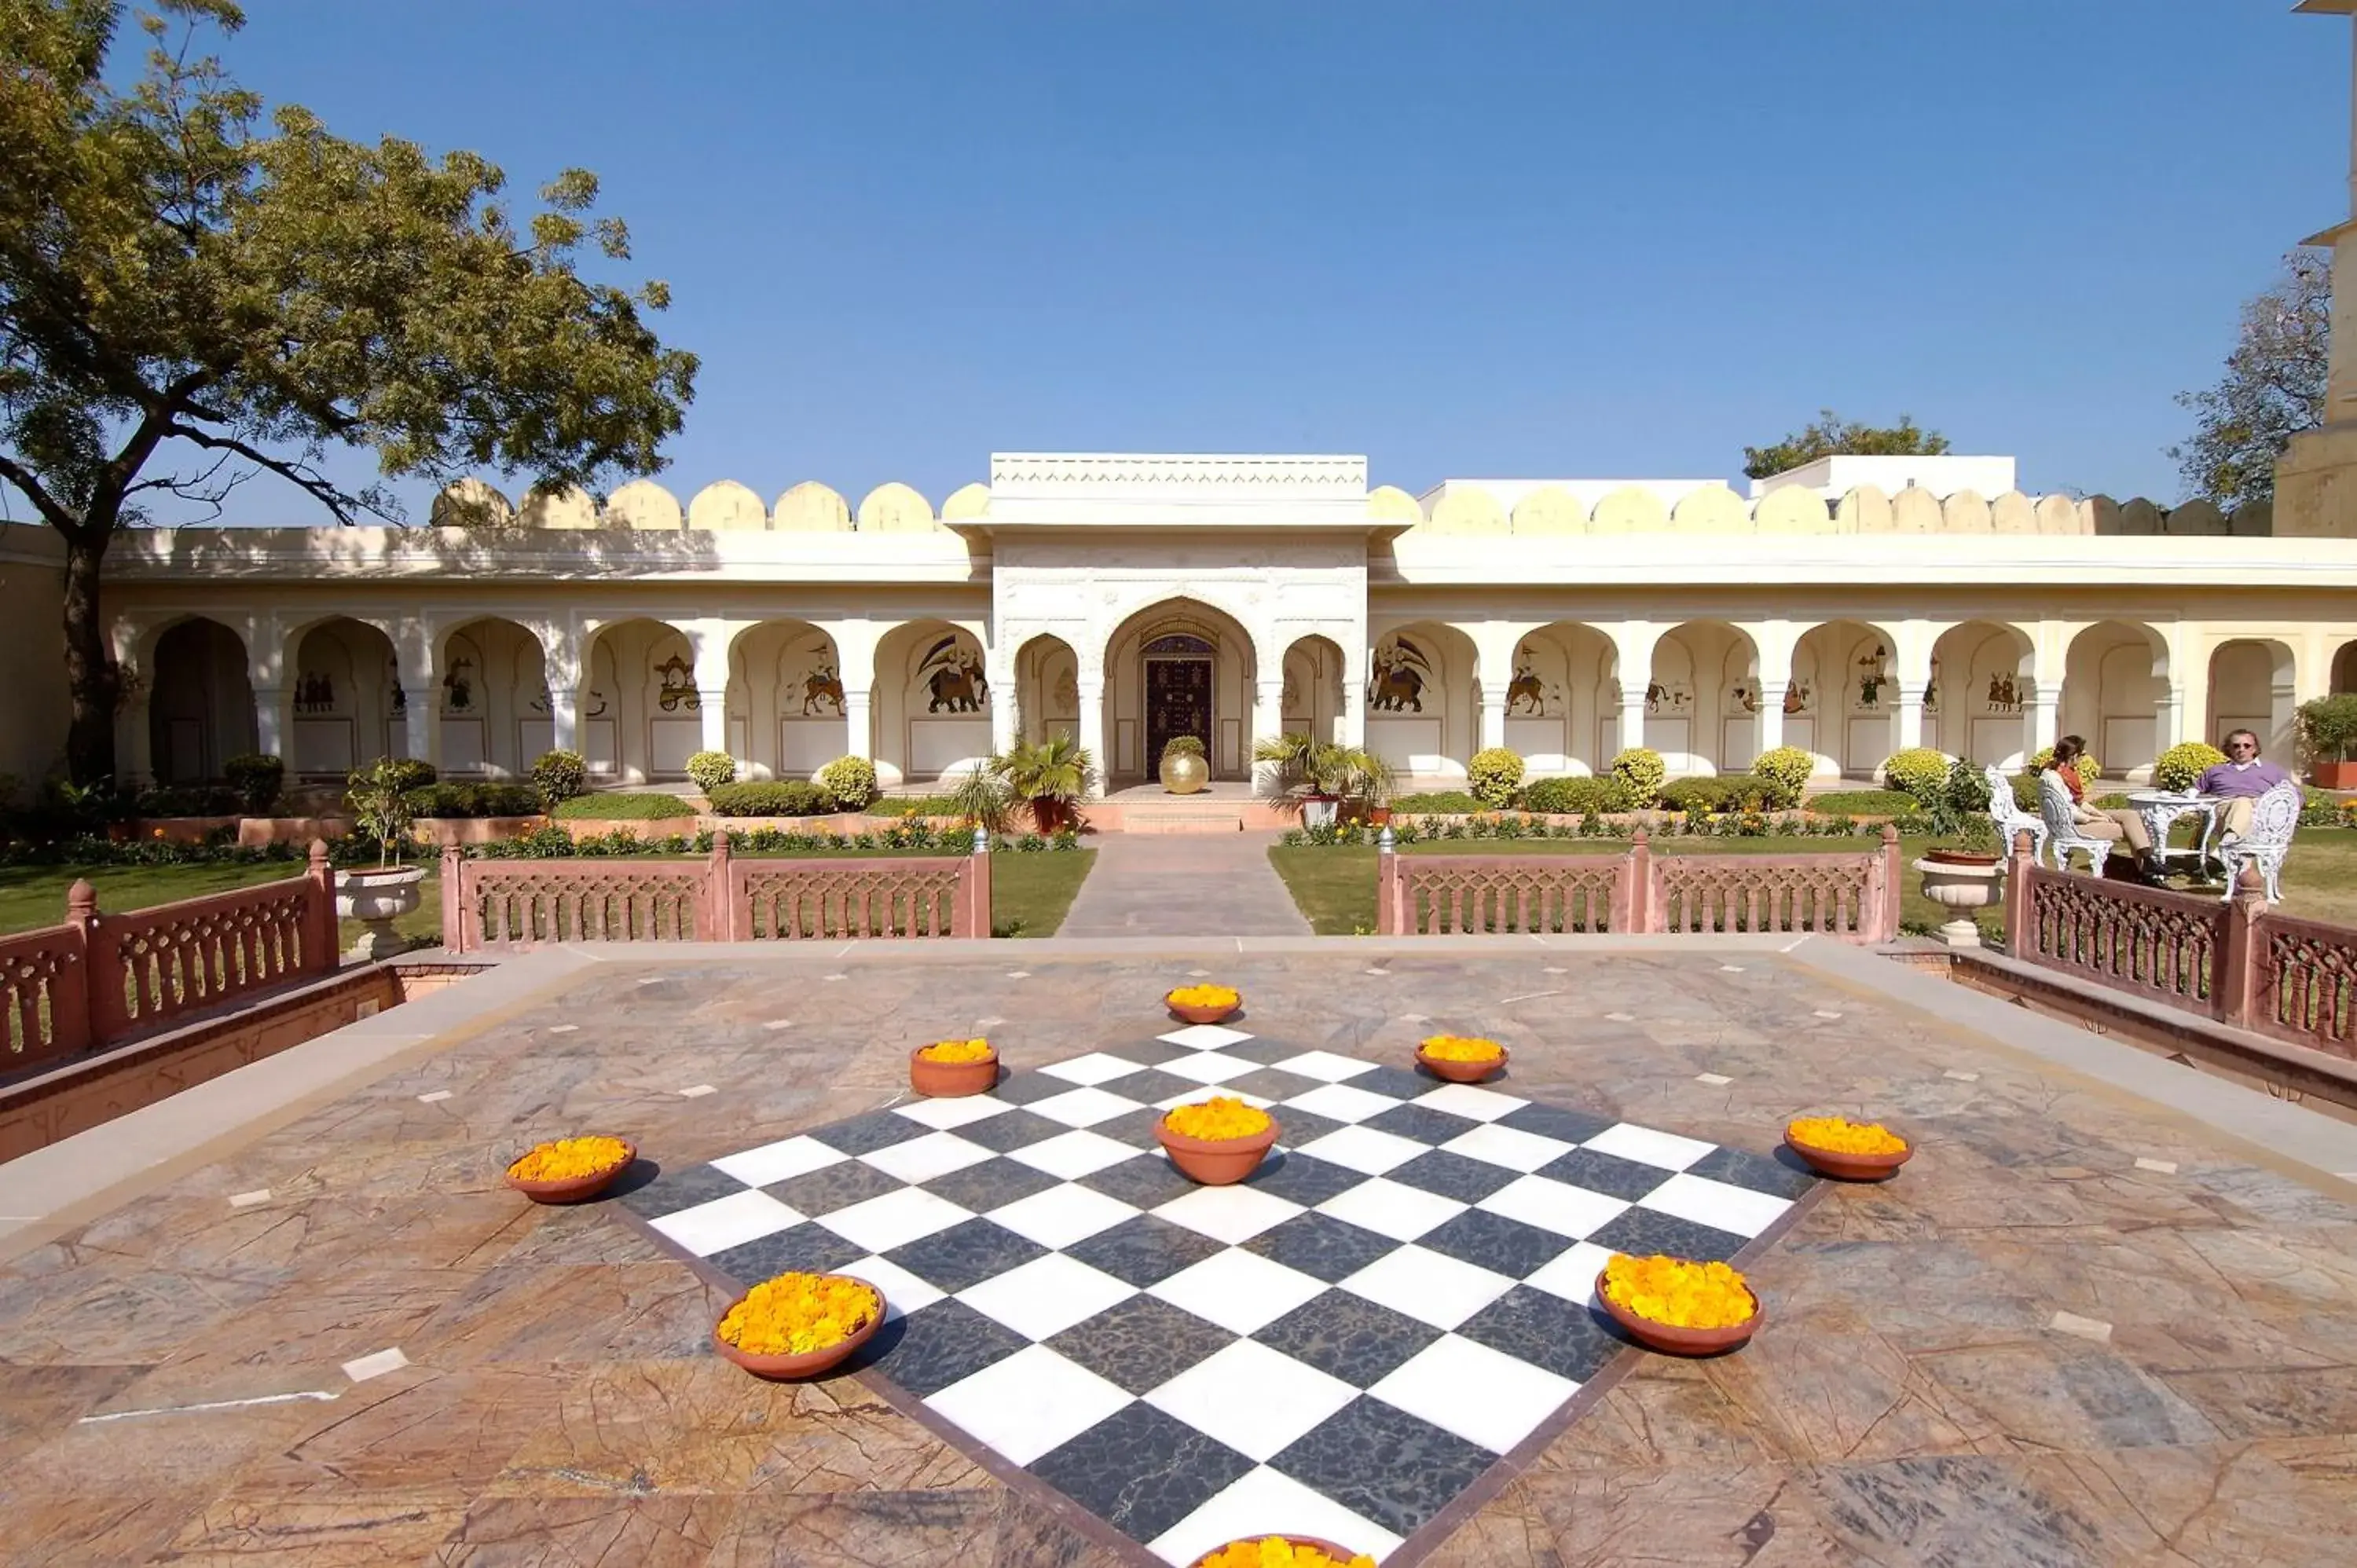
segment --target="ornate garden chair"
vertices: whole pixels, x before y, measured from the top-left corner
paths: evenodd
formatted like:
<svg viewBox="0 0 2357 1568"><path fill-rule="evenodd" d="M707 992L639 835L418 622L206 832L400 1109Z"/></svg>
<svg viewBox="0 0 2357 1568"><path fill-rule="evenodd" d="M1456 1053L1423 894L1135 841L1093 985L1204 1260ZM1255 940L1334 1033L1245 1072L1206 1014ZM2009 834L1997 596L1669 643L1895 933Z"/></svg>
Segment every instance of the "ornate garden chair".
<svg viewBox="0 0 2357 1568"><path fill-rule="evenodd" d="M2073 805L2067 787L2054 770L2045 768L2037 775L2040 813L2056 869L2069 871L2071 853L2083 850L2089 855L2091 874L2101 876L2114 841L2086 835L2074 819Z"/></svg>
<svg viewBox="0 0 2357 1568"><path fill-rule="evenodd" d="M2280 901L2279 872L2293 838L2303 802L2302 792L2296 784L2279 783L2266 792L2253 806L2248 832L2240 838L2222 844L2213 853L2225 863L2225 899L2233 898L2243 865L2255 864L2264 875L2266 897L2269 903Z"/></svg>
<svg viewBox="0 0 2357 1568"><path fill-rule="evenodd" d="M1985 769L1989 791L1989 814L1998 832L2003 855L2011 857L2017 834L2025 831L2031 835L2031 854L2034 862L2042 854L2050 832L2041 816L2023 811L2018 806L2010 783L1999 768L1992 765Z"/></svg>

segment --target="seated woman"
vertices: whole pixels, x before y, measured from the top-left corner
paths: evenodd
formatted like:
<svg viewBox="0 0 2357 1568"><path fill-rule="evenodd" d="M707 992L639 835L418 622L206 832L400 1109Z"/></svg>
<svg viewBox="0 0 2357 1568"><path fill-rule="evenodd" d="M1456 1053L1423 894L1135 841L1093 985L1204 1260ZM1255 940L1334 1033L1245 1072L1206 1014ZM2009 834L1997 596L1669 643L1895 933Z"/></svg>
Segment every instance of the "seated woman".
<svg viewBox="0 0 2357 1568"><path fill-rule="evenodd" d="M2140 815L2131 810L2104 811L2085 804L2085 788L2076 765L2086 750L2083 737L2068 735L2055 744L2048 768L2059 777L2071 797L2073 822L2082 836L2100 840L2125 841L2134 854L2139 875L2147 883L2158 886L2164 881L2159 859L2154 854L2149 833Z"/></svg>

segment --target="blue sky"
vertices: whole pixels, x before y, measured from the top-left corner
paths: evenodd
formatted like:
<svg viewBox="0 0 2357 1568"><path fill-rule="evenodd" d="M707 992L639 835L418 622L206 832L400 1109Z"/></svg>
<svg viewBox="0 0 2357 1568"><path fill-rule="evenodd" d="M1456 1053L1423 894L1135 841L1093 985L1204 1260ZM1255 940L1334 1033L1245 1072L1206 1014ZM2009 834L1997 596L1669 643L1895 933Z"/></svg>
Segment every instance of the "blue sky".
<svg viewBox="0 0 2357 1568"><path fill-rule="evenodd" d="M1909 411L1968 451L2017 453L2025 488L2179 495L2165 447L2187 428L2172 393L2215 378L2241 300L2270 282L2280 252L2342 215L2349 110L2348 26L2262 0L2027 0L1634 4L619 4L430 0L370 6L249 0L249 26L223 52L250 86L317 109L339 133L480 150L525 194L566 164L591 167L636 239L635 270L673 285L665 336L703 357L699 393L663 479L681 494L733 477L769 497L813 477L850 495L898 478L939 501L1004 448L1365 452L1375 479L1418 490L1445 477L1734 477L1744 444L1769 442L1824 406L1878 420ZM240 492L239 521L298 521L300 499L263 480Z"/></svg>

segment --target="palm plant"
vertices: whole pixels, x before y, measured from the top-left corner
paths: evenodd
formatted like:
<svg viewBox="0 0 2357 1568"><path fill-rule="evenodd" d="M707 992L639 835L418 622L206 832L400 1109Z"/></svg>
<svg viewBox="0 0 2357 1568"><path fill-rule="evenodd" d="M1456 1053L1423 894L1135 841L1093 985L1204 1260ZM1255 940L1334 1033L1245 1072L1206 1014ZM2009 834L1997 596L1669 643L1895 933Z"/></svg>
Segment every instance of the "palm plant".
<svg viewBox="0 0 2357 1568"><path fill-rule="evenodd" d="M1395 778L1388 762L1363 747L1317 739L1306 734L1290 733L1257 739L1253 751L1255 763L1268 765L1262 776L1264 792L1284 800L1325 801L1352 799L1376 803L1388 799Z"/></svg>
<svg viewBox="0 0 2357 1568"><path fill-rule="evenodd" d="M1013 797L1007 784L996 770L997 758L994 757L963 774L947 795L957 816L996 835L1006 832L1011 819Z"/></svg>
<svg viewBox="0 0 2357 1568"><path fill-rule="evenodd" d="M1091 754L1067 733L1057 733L1036 744L1020 742L991 759L989 769L1014 799L1028 804L1035 825L1043 832L1053 832L1070 818L1076 802L1086 796L1094 768Z"/></svg>

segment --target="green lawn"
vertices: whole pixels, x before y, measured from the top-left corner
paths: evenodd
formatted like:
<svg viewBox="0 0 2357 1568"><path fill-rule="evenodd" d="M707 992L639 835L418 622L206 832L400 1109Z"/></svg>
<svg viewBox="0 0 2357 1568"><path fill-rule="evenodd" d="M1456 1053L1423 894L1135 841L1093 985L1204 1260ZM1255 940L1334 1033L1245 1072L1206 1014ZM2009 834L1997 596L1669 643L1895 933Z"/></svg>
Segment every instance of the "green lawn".
<svg viewBox="0 0 2357 1568"><path fill-rule="evenodd" d="M1279 847L1269 850L1271 862L1316 932L1324 936L1372 932L1375 918L1375 850L1371 847ZM2357 832L2330 828L2301 830L2283 872L2284 913L2357 925ZM1652 843L1654 854L1822 854L1866 852L1878 847L1878 840L1790 837L1658 839ZM1446 841L1403 845L1402 854L1621 854L1629 849L1625 840ZM1912 928L1934 927L1948 917L1921 895L1919 875L1906 864L1901 920ZM1934 841L1901 838L1902 863L1912 863ZM1992 908L1981 916L1983 926L1992 932L2002 929L2002 911ZM2198 886L2178 877L2171 886L2200 890Z"/></svg>

